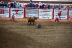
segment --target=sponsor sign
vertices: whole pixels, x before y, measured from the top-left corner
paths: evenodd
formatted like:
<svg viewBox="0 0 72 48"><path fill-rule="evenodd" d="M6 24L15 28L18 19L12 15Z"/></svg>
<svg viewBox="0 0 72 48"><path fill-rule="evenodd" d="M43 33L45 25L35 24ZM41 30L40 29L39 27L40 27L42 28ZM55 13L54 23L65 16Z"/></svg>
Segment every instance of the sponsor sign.
<svg viewBox="0 0 72 48"><path fill-rule="evenodd" d="M26 17L32 17L35 16L33 17L38 17L38 9L36 8L26 8Z"/></svg>
<svg viewBox="0 0 72 48"><path fill-rule="evenodd" d="M48 9L46 10L40 9L39 12L39 19L52 19L52 9Z"/></svg>
<svg viewBox="0 0 72 48"><path fill-rule="evenodd" d="M0 18L8 18L9 16L9 8L0 8Z"/></svg>
<svg viewBox="0 0 72 48"><path fill-rule="evenodd" d="M15 19L16 18L23 18L24 16L24 9L22 8L11 8L11 12L10 16L11 18L14 12Z"/></svg>

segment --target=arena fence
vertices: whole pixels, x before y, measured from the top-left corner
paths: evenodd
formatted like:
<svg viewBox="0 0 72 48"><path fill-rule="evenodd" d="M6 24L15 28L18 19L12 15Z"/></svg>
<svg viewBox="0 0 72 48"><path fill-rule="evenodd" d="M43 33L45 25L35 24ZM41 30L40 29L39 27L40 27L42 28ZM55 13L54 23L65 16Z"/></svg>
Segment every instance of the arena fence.
<svg viewBox="0 0 72 48"><path fill-rule="evenodd" d="M10 16L11 18L14 12L15 19L16 18L24 18L24 8L11 8L10 11Z"/></svg>
<svg viewBox="0 0 72 48"><path fill-rule="evenodd" d="M62 11L61 15L61 19L67 19L67 10L65 10L61 9L61 13ZM59 10L58 9L54 9L54 20L56 16L56 14L57 14Z"/></svg>
<svg viewBox="0 0 72 48"><path fill-rule="evenodd" d="M52 9L48 9L44 10L45 9L39 9L39 19L52 19Z"/></svg>
<svg viewBox="0 0 72 48"><path fill-rule="evenodd" d="M0 8L0 18L9 18L9 12L10 14L9 9L9 8Z"/></svg>
<svg viewBox="0 0 72 48"><path fill-rule="evenodd" d="M70 10L69 13L70 19L72 19L72 10Z"/></svg>
<svg viewBox="0 0 72 48"><path fill-rule="evenodd" d="M57 14L59 10L57 9L51 8L53 9L46 9L32 8L28 7L26 8L0 8L0 18L11 18L13 13L14 13L15 18L20 18L33 17L34 16L39 18L40 19L55 19L56 15ZM71 11L68 7L67 9L61 9L62 12L61 19L69 19L69 16L72 20L72 9Z"/></svg>

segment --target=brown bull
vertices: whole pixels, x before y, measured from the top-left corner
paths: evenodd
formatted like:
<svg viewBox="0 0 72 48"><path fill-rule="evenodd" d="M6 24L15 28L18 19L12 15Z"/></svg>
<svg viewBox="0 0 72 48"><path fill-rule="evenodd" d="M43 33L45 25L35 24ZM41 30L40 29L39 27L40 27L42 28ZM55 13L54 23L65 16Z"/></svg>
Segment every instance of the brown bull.
<svg viewBox="0 0 72 48"><path fill-rule="evenodd" d="M35 20L37 20L37 18L35 17L29 17L28 20L27 26L29 24L30 26L32 22L34 26Z"/></svg>

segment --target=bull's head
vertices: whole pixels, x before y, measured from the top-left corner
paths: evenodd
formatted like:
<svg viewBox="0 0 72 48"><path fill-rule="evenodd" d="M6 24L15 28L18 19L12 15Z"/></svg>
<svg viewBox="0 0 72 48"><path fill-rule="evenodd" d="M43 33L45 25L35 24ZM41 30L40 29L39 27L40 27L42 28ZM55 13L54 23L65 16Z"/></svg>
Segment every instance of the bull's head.
<svg viewBox="0 0 72 48"><path fill-rule="evenodd" d="M37 17L34 17L35 20L37 20Z"/></svg>

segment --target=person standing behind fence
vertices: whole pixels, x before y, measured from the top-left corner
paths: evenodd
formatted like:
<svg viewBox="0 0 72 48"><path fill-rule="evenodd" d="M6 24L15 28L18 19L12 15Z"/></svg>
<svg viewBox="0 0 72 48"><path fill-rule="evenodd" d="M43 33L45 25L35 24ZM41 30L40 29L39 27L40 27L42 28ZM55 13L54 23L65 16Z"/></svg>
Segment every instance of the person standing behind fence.
<svg viewBox="0 0 72 48"><path fill-rule="evenodd" d="M62 12L61 9L59 9L58 14L60 20L61 20L61 16Z"/></svg>
<svg viewBox="0 0 72 48"><path fill-rule="evenodd" d="M60 3L59 2L58 9L61 9L62 7Z"/></svg>

